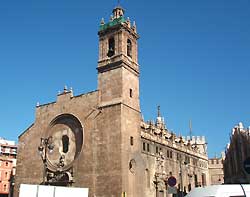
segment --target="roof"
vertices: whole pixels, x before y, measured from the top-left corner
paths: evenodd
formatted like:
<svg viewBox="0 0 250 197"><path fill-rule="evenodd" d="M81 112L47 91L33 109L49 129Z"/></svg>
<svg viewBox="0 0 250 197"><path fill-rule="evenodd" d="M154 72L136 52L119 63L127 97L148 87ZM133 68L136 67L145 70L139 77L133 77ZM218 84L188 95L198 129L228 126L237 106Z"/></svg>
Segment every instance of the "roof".
<svg viewBox="0 0 250 197"><path fill-rule="evenodd" d="M122 16L118 18L116 18L106 24L100 25L99 30L100 31L102 31L110 27L112 27L119 24L126 22L125 18Z"/></svg>

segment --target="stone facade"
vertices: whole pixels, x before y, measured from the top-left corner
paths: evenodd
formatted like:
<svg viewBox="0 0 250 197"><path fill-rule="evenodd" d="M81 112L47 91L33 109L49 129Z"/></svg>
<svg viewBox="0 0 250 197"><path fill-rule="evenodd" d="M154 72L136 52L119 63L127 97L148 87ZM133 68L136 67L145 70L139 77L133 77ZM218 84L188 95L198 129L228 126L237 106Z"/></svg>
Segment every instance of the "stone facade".
<svg viewBox="0 0 250 197"><path fill-rule="evenodd" d="M178 191L186 193L195 187L205 186L210 184L208 169L207 145L204 137L191 137L189 136L185 137L181 136L177 137L174 133L169 131L166 127L163 117L159 116L159 112L155 123L152 121L141 123L141 139L142 153L144 164L143 166L146 176L144 184L146 196L154 196L157 188L160 196L167 196L167 192L168 186L166 185L166 181L170 176L174 176L177 181L177 187Z"/></svg>
<svg viewBox="0 0 250 197"><path fill-rule="evenodd" d="M225 183L229 184L245 183L249 184L250 182L250 175L246 172L244 168L244 163L246 159L250 160L250 129L248 128L244 128L242 123L237 124L232 130L232 133L230 138L230 142L227 146L225 153L224 169L224 173Z"/></svg>
<svg viewBox="0 0 250 197"><path fill-rule="evenodd" d="M219 185L224 183L224 177L223 164L225 157L224 153L222 153L221 157L217 158L217 157L209 159L209 170L210 184L213 185Z"/></svg>
<svg viewBox="0 0 250 197"><path fill-rule="evenodd" d="M73 91L65 88L63 92L58 94L56 102L36 106L35 122L19 137L19 144L15 193L15 197L18 197L20 183L41 184L45 175L46 184L55 185L68 185L76 187L86 187L90 189L90 197L115 197L119 196L142 197L154 195L159 185L160 195L165 188L160 187L170 175L177 177L179 187L187 190L196 186L209 184L208 173L208 160L206 150L205 137L177 137L167 129L162 118L158 115L156 124L143 121L141 117L139 94L139 79L140 71L138 61L138 53L137 41L139 37L135 23L131 24L129 19L124 19L124 10L120 7L116 7L113 11L113 15L107 24L102 20L98 34L99 38L98 83L98 90L77 96L73 96ZM48 149L47 145L44 149L40 148L41 138L49 140L53 145L53 153L41 154L46 156L46 173L43 172L43 163L37 152L37 148L43 151ZM150 149L145 149L146 145Z"/></svg>

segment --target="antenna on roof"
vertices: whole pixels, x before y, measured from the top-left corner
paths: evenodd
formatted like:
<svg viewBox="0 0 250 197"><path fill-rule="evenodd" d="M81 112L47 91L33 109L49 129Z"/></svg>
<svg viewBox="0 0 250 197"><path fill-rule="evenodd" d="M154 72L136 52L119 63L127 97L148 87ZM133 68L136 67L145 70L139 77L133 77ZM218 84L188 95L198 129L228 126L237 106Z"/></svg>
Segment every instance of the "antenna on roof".
<svg viewBox="0 0 250 197"><path fill-rule="evenodd" d="M189 123L189 130L190 128L189 134L191 138L192 135L192 122L190 118Z"/></svg>

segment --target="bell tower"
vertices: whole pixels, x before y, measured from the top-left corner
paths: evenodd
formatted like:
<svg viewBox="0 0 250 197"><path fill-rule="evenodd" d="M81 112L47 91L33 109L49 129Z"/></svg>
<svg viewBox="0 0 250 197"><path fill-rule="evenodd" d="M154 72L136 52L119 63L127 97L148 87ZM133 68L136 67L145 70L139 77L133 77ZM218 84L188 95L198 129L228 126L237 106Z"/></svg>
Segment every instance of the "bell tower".
<svg viewBox="0 0 250 197"><path fill-rule="evenodd" d="M138 52L137 41L140 37L137 33L135 23L131 24L130 19L125 19L124 15L125 11L122 7L118 6L113 9L113 13L108 22L105 22L102 18L98 33L99 37L99 56L97 69L98 71L98 78L99 108L101 112L96 121L98 134L98 143L97 150L100 151L97 163L103 164L101 167L95 167L101 171L98 175L98 182L96 186L100 191L95 192L97 197L102 192L108 193L108 196L122 196L140 197L144 196L141 181L144 171L142 173L139 167L141 164L141 132L140 128L141 122L141 116L139 98L139 75ZM109 189L102 184L103 182L111 188Z"/></svg>
<svg viewBox="0 0 250 197"><path fill-rule="evenodd" d="M123 103L128 105L136 110L140 111L139 106L139 73L137 41L140 36L137 34L135 22L132 25L129 18L125 19L124 14L125 12L123 8L118 6L113 9L113 13L107 23L102 18L98 33L99 37L99 57L97 71L98 69L98 89L101 93L101 97L100 101L102 106L108 105L116 103Z"/></svg>

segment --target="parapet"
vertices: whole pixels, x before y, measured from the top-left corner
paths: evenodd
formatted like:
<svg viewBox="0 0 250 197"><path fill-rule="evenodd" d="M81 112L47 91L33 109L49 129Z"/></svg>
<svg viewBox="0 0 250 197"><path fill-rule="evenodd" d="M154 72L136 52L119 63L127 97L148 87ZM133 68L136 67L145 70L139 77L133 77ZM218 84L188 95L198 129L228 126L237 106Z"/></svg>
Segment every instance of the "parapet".
<svg viewBox="0 0 250 197"><path fill-rule="evenodd" d="M191 141L191 144L206 144L206 141L205 136L192 136L192 138L189 137L191 136L187 136L187 139Z"/></svg>

